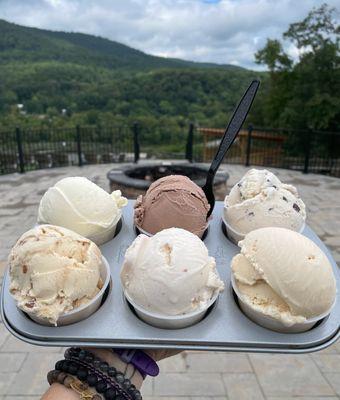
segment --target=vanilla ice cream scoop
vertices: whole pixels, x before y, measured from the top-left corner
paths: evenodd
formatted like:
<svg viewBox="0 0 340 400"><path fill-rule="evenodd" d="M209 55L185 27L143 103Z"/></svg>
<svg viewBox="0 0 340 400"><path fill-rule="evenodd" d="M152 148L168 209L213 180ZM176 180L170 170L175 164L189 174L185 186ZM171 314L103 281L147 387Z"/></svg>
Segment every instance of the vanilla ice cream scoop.
<svg viewBox="0 0 340 400"><path fill-rule="evenodd" d="M127 199L121 196L121 191L114 191L111 195L101 188L86 178L82 177L68 177L59 181L45 193L40 202L38 214L38 222L62 226L89 238L115 228L121 216L121 208L127 204Z"/></svg>
<svg viewBox="0 0 340 400"><path fill-rule="evenodd" d="M231 190L229 195L225 197L224 208L224 217L227 224L235 231L242 235L259 228L273 226L291 229L299 232L304 225L306 217L305 205L299 197L298 193L295 187L291 185L283 184L274 174L267 170L250 169L243 177Z"/></svg>
<svg viewBox="0 0 340 400"><path fill-rule="evenodd" d="M88 302L97 294L101 286L100 269L102 262L102 256L98 247L91 241L67 229L51 225L40 225L28 231L21 236L11 251L8 259L10 270L10 291L17 302L17 306L24 311L46 320L55 326L60 315Z"/></svg>
<svg viewBox="0 0 340 400"><path fill-rule="evenodd" d="M284 228L271 227L258 229L247 234L244 240L240 242L241 252L232 259L232 271L237 288L243 301L257 311L281 321L284 325L289 326L323 315L329 311L334 303L336 294L336 283L331 264L325 254L313 241L298 233Z"/></svg>
<svg viewBox="0 0 340 400"><path fill-rule="evenodd" d="M125 291L134 302L139 306L150 312L171 316L185 314L206 308L213 296L225 288L217 273L214 258L209 256L206 246L196 235L180 228L171 228L162 231L151 237L144 235L139 235L128 249L125 255L125 259L121 273L121 280Z"/></svg>

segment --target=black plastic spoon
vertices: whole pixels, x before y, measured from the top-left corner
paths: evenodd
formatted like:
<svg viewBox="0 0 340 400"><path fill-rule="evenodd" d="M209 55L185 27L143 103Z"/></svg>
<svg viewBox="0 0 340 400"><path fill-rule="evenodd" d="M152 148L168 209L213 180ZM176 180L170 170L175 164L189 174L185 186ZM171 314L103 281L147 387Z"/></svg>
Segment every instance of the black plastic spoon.
<svg viewBox="0 0 340 400"><path fill-rule="evenodd" d="M242 126L250 109L260 84L259 80L253 80L237 106L221 140L218 150L210 166L207 176L205 185L202 188L210 205L210 209L207 216L208 218L211 214L215 204L215 197L213 191L213 183L215 175L226 153L234 141Z"/></svg>

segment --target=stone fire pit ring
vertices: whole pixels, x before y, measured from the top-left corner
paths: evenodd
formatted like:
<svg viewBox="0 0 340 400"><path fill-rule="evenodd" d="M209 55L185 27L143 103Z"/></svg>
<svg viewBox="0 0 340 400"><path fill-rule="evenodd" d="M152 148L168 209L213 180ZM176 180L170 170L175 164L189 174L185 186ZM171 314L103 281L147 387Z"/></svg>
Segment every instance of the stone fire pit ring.
<svg viewBox="0 0 340 400"><path fill-rule="evenodd" d="M195 163L191 164L187 163L183 164L167 162L154 162L156 163L132 164L121 165L113 168L106 174L110 182L110 187L111 191L116 190L121 190L124 195L129 198L135 198L140 194L144 194L151 184L154 181L164 176L178 174L187 176L195 182L198 186L202 187L205 183L205 178L209 168L207 165ZM229 176L228 173L221 171L216 174L214 182L214 190L222 193L226 192L227 181Z"/></svg>

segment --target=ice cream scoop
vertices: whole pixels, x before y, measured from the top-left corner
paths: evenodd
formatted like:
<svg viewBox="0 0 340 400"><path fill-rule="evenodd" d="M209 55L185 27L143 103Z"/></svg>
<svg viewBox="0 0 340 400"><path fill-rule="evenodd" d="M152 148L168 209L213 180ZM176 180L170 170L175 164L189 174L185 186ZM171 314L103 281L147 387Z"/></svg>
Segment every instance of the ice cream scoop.
<svg viewBox="0 0 340 400"><path fill-rule="evenodd" d="M10 291L17 302L17 306L23 311L56 325L59 317L64 313L72 310L88 302L97 294L101 287L100 270L102 262L102 255L96 244L72 231L61 227L50 225L40 225L23 234L12 249L9 256Z"/></svg>
<svg viewBox="0 0 340 400"><path fill-rule="evenodd" d="M298 233L284 228L270 227L255 230L247 234L244 240L240 242L241 252L232 259L231 267L234 280L241 299L252 309L262 314L270 317L280 322L284 326L292 326L326 314L329 312L335 300L336 292L336 283L331 264L325 254L313 241Z"/></svg>
<svg viewBox="0 0 340 400"><path fill-rule="evenodd" d="M178 175L170 175L153 182L145 194L138 197L135 206L134 218L136 226L150 234L155 234L161 230L174 227L185 229L201 237L207 227L207 215L210 207L202 189L186 176Z"/></svg>
<svg viewBox="0 0 340 400"><path fill-rule="evenodd" d="M274 174L267 170L250 169L243 177L231 190L224 203L224 217L226 224L230 227L231 231L235 231L239 236L236 235L238 240L247 233L258 228L274 226L300 231L304 225L306 217L305 205L299 197L297 190L294 186L282 183Z"/></svg>
<svg viewBox="0 0 340 400"><path fill-rule="evenodd" d="M111 195L101 188L86 178L82 177L68 177L59 181L45 193L40 202L38 214L38 222L62 226L72 230L100 244L112 238L114 235L117 224L121 217L121 208L127 204L127 199L121 196L121 191L114 191Z"/></svg>
<svg viewBox="0 0 340 400"><path fill-rule="evenodd" d="M126 252L123 266L121 272L121 280L124 290L137 305L151 312L167 316L173 316L191 313L193 311L206 309L214 295L223 290L224 286L218 275L214 258L209 256L207 248L197 236L185 230L177 228L171 228L162 231L151 237L142 234L138 236Z"/></svg>

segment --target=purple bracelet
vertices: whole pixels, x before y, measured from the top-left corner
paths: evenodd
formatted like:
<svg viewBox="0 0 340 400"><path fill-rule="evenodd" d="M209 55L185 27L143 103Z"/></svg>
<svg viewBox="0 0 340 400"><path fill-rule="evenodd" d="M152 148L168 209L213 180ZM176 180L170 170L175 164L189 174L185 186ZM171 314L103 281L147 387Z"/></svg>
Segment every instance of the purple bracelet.
<svg viewBox="0 0 340 400"><path fill-rule="evenodd" d="M140 373L144 380L147 375L152 376L157 376L159 373L159 368L157 364L151 357L141 350L114 349L111 350L118 355L122 361L128 364L132 364Z"/></svg>

